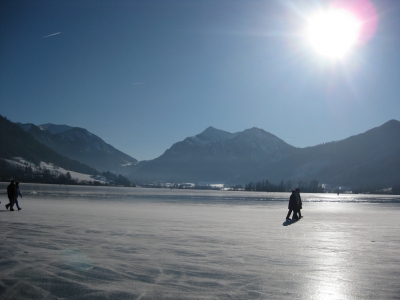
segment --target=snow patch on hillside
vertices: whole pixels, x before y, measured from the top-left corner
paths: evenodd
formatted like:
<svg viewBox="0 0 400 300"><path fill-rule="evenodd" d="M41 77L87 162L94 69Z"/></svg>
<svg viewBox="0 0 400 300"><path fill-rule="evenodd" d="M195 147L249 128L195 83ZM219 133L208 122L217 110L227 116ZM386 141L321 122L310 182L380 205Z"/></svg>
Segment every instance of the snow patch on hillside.
<svg viewBox="0 0 400 300"><path fill-rule="evenodd" d="M102 176L98 176L80 173L72 171L70 171L54 165L50 163L41 162L39 166L43 169L46 169L52 172L54 172L66 175L69 171L72 179L77 179L80 181L99 181L103 183L104 183L108 182L106 178Z"/></svg>
<svg viewBox="0 0 400 300"><path fill-rule="evenodd" d="M5 159L8 163L16 167L22 168L29 167L36 173L38 173L44 170L48 170L51 173L55 175L64 174L70 173L72 179L82 181L98 181L102 183L106 183L109 182L105 177L97 175L97 176L93 175L80 173L72 171L56 166L51 163L41 162L39 166L32 163L28 161L21 157L14 157L13 160Z"/></svg>
<svg viewBox="0 0 400 300"><path fill-rule="evenodd" d="M53 134L61 133L62 132L67 131L73 128L73 127L66 125L57 125L49 123L45 124L43 124L38 126L41 130L45 130L50 132Z"/></svg>

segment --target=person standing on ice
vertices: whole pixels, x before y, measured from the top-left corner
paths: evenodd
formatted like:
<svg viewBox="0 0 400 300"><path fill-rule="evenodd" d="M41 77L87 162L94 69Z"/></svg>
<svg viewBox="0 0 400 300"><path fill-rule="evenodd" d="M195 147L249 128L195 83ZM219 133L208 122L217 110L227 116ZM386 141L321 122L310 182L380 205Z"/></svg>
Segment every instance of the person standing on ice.
<svg viewBox="0 0 400 300"><path fill-rule="evenodd" d="M296 190L292 190L292 193L289 200L288 209L289 209L288 213L286 217L286 220L290 220L290 216L293 211L293 220L298 219L297 214L297 209L298 211L297 205Z"/></svg>
<svg viewBox="0 0 400 300"><path fill-rule="evenodd" d="M10 184L7 186L7 190L8 198L10 203L9 203L5 205L5 206L7 210L10 206L10 211L14 211L13 207L14 203L15 195L16 195L16 191L15 187L14 180L11 180Z"/></svg>
<svg viewBox="0 0 400 300"><path fill-rule="evenodd" d="M302 218L301 213L302 206L302 202L300 194L300 189L298 188L296 188L296 197L297 211L298 219Z"/></svg>
<svg viewBox="0 0 400 300"><path fill-rule="evenodd" d="M18 210L22 210L21 209L18 202L18 196L21 196L22 198L22 195L19 188L19 182L16 182L15 187L15 195L14 202L16 205Z"/></svg>

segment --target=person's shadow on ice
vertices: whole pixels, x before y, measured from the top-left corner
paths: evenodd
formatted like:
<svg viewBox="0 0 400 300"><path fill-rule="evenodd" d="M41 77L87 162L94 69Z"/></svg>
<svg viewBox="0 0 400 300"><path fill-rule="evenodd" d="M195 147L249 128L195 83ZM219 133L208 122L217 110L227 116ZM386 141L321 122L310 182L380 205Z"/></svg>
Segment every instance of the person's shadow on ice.
<svg viewBox="0 0 400 300"><path fill-rule="evenodd" d="M291 219L287 220L281 225L285 226L289 226L299 221L299 220L296 219L292 220L294 219Z"/></svg>

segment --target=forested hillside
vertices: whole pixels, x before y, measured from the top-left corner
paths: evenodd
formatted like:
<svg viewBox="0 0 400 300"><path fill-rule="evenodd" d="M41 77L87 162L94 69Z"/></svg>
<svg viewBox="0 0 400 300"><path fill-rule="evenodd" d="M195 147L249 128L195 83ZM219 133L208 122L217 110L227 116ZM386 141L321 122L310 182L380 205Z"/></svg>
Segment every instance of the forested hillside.
<svg viewBox="0 0 400 300"><path fill-rule="evenodd" d="M72 160L59 154L36 140L28 133L21 128L4 117L0 115L0 158L9 159L13 157L21 157L35 164L39 164L42 161L54 164L63 168L77 172L94 175L98 174L98 171L86 165L79 163L78 161Z"/></svg>

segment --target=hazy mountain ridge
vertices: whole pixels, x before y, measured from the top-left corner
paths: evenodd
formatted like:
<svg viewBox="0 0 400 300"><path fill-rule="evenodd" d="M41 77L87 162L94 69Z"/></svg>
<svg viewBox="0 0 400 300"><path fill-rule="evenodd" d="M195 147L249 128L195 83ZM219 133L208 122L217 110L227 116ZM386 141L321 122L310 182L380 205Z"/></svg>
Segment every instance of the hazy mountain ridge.
<svg viewBox="0 0 400 300"><path fill-rule="evenodd" d="M340 185L355 186L377 185L384 186L390 186L400 182L400 142L400 121L392 120L380 126L372 129L360 134L338 141L301 149L297 149L288 157L284 160L265 166L258 172L251 175L253 179L263 175L266 178L277 181L278 179L305 180L317 179L321 182Z"/></svg>
<svg viewBox="0 0 400 300"><path fill-rule="evenodd" d="M238 133L231 133L221 130L215 128L211 126L205 130L201 133L193 137L187 138L194 141L200 145L203 145L215 142L231 139L235 137Z"/></svg>
<svg viewBox="0 0 400 300"><path fill-rule="evenodd" d="M101 171L111 171L120 174L127 174L126 166L138 163L137 160L107 144L102 139L85 129L77 127L73 127L65 125L56 125L51 123L37 126L33 124L20 124L21 127L29 133L37 140L57 152L72 159L77 160L94 168Z"/></svg>
<svg viewBox="0 0 400 300"><path fill-rule="evenodd" d="M273 135L261 129L255 128L244 130L246 131L231 134L226 132L227 134L220 135L220 130L209 127L207 130L196 136L187 138L184 141L176 143L162 155L179 155L196 159L202 158L205 159L212 159L233 160L242 159L263 160L265 155L278 151L286 150L292 147ZM200 140L203 142L198 142Z"/></svg>
<svg viewBox="0 0 400 300"><path fill-rule="evenodd" d="M53 163L53 164L69 170L81 173L96 175L98 172L94 169L75 160L70 159L60 154L38 141L18 125L8 120L4 117L0 116L0 158L7 159L11 159L14 157L21 157L37 165L41 162Z"/></svg>
<svg viewBox="0 0 400 300"><path fill-rule="evenodd" d="M271 182L278 183L282 180L305 181L316 179L321 183L350 186L370 186L389 187L400 183L400 121L391 120L382 125L346 139L306 148L295 148L274 135L258 128L247 129L241 132L231 133L211 127L196 135L175 143L158 158L123 168L132 180L142 182L154 181L175 182L223 182L229 184L240 184L267 179ZM20 130L11 129L19 139L10 144L3 142L0 148L3 154L13 152L13 156L20 156L29 159L37 160L49 151L41 147L46 145L60 153L71 152L75 153L76 160L81 161L88 156L93 159L93 163L102 164L101 171L106 169L104 161L98 153L107 158L120 152L83 128L49 124L37 126L32 124L14 124L2 117L2 137L5 142L10 135L5 128L13 124ZM66 162L56 163L61 159L57 156L54 161L48 159L47 161L64 167ZM31 147L26 147L26 144L34 145L35 153L29 153ZM119 155L117 163L121 165L125 160ZM131 164L132 158L128 156L127 165ZM21 127L30 134L29 139ZM40 146L32 141L33 136L35 142L40 141ZM79 172L83 172L82 167L78 166ZM49 157L53 157L56 152L52 152ZM42 153L37 153L40 147Z"/></svg>
<svg viewBox="0 0 400 300"><path fill-rule="evenodd" d="M235 184L242 184L263 179L278 183L282 180L304 181L316 179L324 183L351 186L363 186L367 185L390 186L400 182L400 125L400 121L392 120L383 125L343 140L305 148L294 148L275 136L261 129L253 128L232 134L210 127L198 135L187 138L180 142L176 143L159 157L153 160L139 163L134 169L130 177L135 180L212 182L213 181Z"/></svg>
<svg viewBox="0 0 400 300"><path fill-rule="evenodd" d="M287 153L294 148L275 136L261 129L255 128L248 129L242 132L230 133L210 127L201 133L193 137L189 137L180 142L176 143L159 157L153 160L144 162L140 162L137 166L133 167L133 171L130 177L139 180L158 180L181 181L225 181L239 176L245 172L250 172L262 162L271 162L282 158Z"/></svg>

